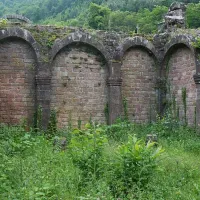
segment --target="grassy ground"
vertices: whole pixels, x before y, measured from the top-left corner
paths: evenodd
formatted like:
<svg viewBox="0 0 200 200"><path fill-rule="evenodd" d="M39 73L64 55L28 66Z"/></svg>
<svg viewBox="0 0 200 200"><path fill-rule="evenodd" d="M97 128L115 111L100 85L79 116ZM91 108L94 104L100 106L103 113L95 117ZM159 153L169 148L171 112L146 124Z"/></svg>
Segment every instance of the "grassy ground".
<svg viewBox="0 0 200 200"><path fill-rule="evenodd" d="M200 199L200 138L197 133L193 129L175 124L166 125L163 121L150 125L138 125L121 122L111 126L96 126L88 125L85 130L63 130L46 137L44 133L27 132L21 127L7 127L2 125L0 128L0 199L17 199L22 200L35 199L39 200L52 199L61 199L65 200L80 199L124 199L155 200L196 200ZM158 146L146 145L144 141L148 133L156 133L158 136ZM67 145L66 150L62 150L62 146L58 143L54 147L53 142L56 134L60 137L67 136Z"/></svg>
<svg viewBox="0 0 200 200"><path fill-rule="evenodd" d="M153 177L148 193L148 199L155 199L174 200L178 199L183 200L191 200L196 199L194 200L200 199L200 160L199 156L200 152L200 142L199 138L183 137L185 138L167 138L169 139L162 138L160 141L165 150L159 165L161 170Z"/></svg>

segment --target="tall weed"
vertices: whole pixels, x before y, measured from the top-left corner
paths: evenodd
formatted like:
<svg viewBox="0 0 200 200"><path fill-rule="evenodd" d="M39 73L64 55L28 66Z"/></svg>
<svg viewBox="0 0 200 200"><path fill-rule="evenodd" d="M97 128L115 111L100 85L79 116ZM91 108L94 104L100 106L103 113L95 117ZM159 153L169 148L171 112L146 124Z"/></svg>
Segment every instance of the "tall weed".
<svg viewBox="0 0 200 200"><path fill-rule="evenodd" d="M103 150L105 146L108 142L107 138L103 133L103 129L97 126L89 124L86 124L86 129L84 130L75 129L72 133L72 136L71 141L69 145L69 152L74 164L82 171L83 178L83 182L87 183L86 182L97 179L102 175L103 171L101 163L102 161Z"/></svg>
<svg viewBox="0 0 200 200"><path fill-rule="evenodd" d="M138 139L134 136L129 135L128 141L118 146L111 162L109 173L108 178L109 176L109 182L111 190L114 196L123 198L127 197L132 190L136 192L136 189L144 189L145 186L149 181L151 177L154 173L158 165L157 159L161 154L163 152L162 148L155 148L154 145L156 143L149 143L146 145L144 141Z"/></svg>

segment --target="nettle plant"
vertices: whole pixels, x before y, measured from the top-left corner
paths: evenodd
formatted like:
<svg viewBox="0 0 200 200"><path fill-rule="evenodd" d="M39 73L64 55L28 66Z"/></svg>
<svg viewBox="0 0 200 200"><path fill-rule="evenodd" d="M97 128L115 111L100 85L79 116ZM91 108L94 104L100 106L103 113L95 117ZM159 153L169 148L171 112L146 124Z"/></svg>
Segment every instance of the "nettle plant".
<svg viewBox="0 0 200 200"><path fill-rule="evenodd" d="M142 140L138 140L135 136L129 135L128 142L119 145L116 151L110 166L110 171L108 176L110 179L109 185L113 193L116 197L122 197L120 198L126 197L132 190L139 189L143 189L148 183L151 177L155 172L158 166L158 158L162 154L164 150L160 147L155 147L155 142L148 142L147 144Z"/></svg>
<svg viewBox="0 0 200 200"><path fill-rule="evenodd" d="M85 183L89 180L94 180L100 177L100 176L103 172L103 168L102 170L101 165L103 150L105 146L108 142L107 137L102 133L104 132L102 128L88 123L85 127L86 128L85 130L75 129L73 130L69 147L69 152L73 161L74 165L78 167L82 172L83 179Z"/></svg>

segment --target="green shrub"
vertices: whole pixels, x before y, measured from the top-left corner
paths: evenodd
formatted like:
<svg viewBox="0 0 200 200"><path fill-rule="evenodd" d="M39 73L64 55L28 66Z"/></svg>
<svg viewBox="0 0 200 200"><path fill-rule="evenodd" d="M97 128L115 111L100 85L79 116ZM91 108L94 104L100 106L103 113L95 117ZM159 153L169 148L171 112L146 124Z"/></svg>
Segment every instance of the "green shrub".
<svg viewBox="0 0 200 200"><path fill-rule="evenodd" d="M181 126L181 125L180 121L176 118L175 119L171 113L172 112L166 112L166 114L162 117L157 116L157 121L150 126L150 132L155 134L159 136L169 137L170 136L177 134L178 131Z"/></svg>
<svg viewBox="0 0 200 200"><path fill-rule="evenodd" d="M105 134L107 135L109 139L119 142L127 141L128 137L128 134L131 134L133 132L134 128L134 124L129 123L128 121L124 121L118 120L118 122L109 126L106 126L105 129Z"/></svg>
<svg viewBox="0 0 200 200"><path fill-rule="evenodd" d="M83 130L76 129L72 132L71 141L69 145L69 152L74 163L82 172L84 182L91 181L91 180L99 178L102 173L103 173L103 168L102 170L101 166L103 150L104 146L108 143L107 137L102 133L104 133L103 129L97 126L93 126L90 124L86 124L86 128L87 129Z"/></svg>
<svg viewBox="0 0 200 200"><path fill-rule="evenodd" d="M33 154L32 153L31 149L34 144L35 146L35 138L30 135L32 134L33 136L33 132L28 133L23 128L19 126L13 127L1 126L0 131L0 144L4 151L5 155L10 156L18 155L23 156L27 156L31 154Z"/></svg>
<svg viewBox="0 0 200 200"><path fill-rule="evenodd" d="M119 195L116 197L126 197L131 190L134 190L134 188L144 188L155 171L157 166L157 159L161 154L163 152L162 148L154 148L155 143L148 143L146 146L144 141L138 139L134 136L129 135L128 142L121 145L116 150L114 158L111 163L109 174L110 180L109 184L112 191L114 195Z"/></svg>

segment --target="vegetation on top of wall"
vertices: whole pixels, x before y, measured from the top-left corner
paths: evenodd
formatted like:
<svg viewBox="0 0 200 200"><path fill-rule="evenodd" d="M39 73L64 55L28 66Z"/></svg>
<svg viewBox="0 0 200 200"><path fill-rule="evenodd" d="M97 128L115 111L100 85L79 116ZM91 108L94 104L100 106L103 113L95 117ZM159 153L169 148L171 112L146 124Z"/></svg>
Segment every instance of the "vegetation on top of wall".
<svg viewBox="0 0 200 200"><path fill-rule="evenodd" d="M195 42L192 43L192 46L195 48L200 48L200 37L197 37Z"/></svg>
<svg viewBox="0 0 200 200"><path fill-rule="evenodd" d="M0 26L1 28L7 26L7 20L5 19L1 19L0 17Z"/></svg>
<svg viewBox="0 0 200 200"><path fill-rule="evenodd" d="M48 30L37 31L37 29L35 30L32 29L31 32L33 35L36 41L40 44L45 47L51 48L55 40L60 37L60 35L54 31L54 32L47 31L49 30L47 29Z"/></svg>

